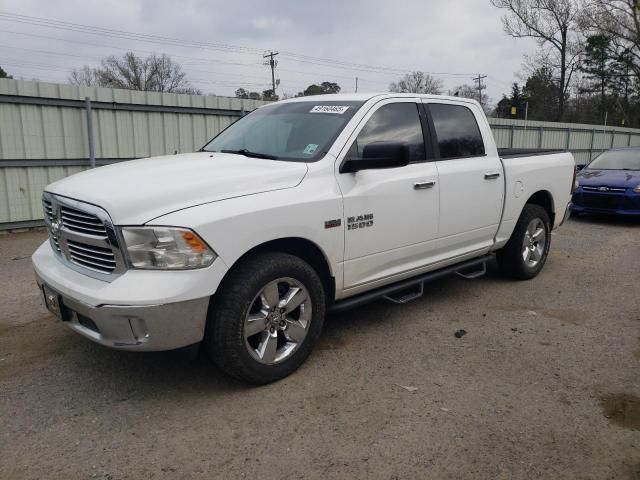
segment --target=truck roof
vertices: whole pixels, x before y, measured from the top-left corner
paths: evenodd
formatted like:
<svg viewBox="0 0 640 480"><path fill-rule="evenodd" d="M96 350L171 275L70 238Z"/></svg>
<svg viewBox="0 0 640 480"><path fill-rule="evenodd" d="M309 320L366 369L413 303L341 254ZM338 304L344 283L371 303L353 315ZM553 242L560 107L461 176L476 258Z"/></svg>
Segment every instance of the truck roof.
<svg viewBox="0 0 640 480"><path fill-rule="evenodd" d="M283 102L302 102L325 101L355 101L364 102L376 98L380 99L391 98L419 98L434 99L451 100L468 102L477 104L476 100L460 97L428 94L408 93L399 93L387 92L377 93L346 93L318 95L299 97L283 100Z"/></svg>

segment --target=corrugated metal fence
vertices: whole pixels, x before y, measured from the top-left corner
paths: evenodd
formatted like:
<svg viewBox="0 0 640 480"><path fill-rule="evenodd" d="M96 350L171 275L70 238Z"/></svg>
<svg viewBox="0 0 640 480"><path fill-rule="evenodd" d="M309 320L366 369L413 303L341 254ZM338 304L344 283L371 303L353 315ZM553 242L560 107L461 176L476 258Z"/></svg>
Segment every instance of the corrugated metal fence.
<svg viewBox="0 0 640 480"><path fill-rule="evenodd" d="M88 168L90 156L87 129L87 108L85 98L89 98L95 157L97 165L136 158L195 151L216 134L245 113L267 102L226 97L185 95L88 87L4 79L0 79L0 230L38 224L42 217L41 194L46 184Z"/></svg>
<svg viewBox="0 0 640 480"><path fill-rule="evenodd" d="M636 129L580 124L558 123L490 118L489 121L499 148L525 148L556 149L571 150L578 165L585 165L599 153L614 147L640 146L640 130Z"/></svg>
<svg viewBox="0 0 640 480"><path fill-rule="evenodd" d="M198 96L87 87L4 79L0 79L0 230L41 224L41 192L48 183L88 168L90 161L87 117L91 120L96 165L149 156L195 151L213 136L245 113L266 102L214 96ZM500 119L490 120L499 148L554 148L571 150L580 164L586 163L596 154L613 146L640 145L640 130L582 125ZM86 98L91 101L87 111Z"/></svg>

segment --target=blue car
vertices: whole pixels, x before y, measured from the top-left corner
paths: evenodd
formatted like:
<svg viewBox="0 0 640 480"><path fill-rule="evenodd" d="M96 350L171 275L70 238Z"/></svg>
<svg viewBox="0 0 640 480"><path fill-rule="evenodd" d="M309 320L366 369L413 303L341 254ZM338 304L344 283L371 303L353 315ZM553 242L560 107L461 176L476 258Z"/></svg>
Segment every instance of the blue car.
<svg viewBox="0 0 640 480"><path fill-rule="evenodd" d="M630 147L628 148L615 148L602 153L584 168L576 177L576 188L572 198L572 213L600 213L630 216L640 216L640 147Z"/></svg>

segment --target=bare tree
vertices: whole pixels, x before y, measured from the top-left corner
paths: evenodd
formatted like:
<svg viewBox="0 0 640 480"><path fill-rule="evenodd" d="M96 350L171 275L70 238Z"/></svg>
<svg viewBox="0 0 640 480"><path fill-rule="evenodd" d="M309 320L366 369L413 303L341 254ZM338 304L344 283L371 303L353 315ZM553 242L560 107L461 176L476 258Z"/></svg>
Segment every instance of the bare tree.
<svg viewBox="0 0 640 480"><path fill-rule="evenodd" d="M640 75L640 2L636 0L583 0L582 7L581 26L590 33L603 33L609 37L616 48L620 51L626 52L633 60L630 65L636 76Z"/></svg>
<svg viewBox="0 0 640 480"><path fill-rule="evenodd" d="M507 14L502 18L504 29L506 33L516 38L528 37L536 39L541 47L549 47L545 50L549 56L549 62L559 71L558 90L558 119L562 118L572 76L578 64L581 51L581 45L579 39L579 7L576 0L490 0L493 6L506 10Z"/></svg>
<svg viewBox="0 0 640 480"><path fill-rule="evenodd" d="M96 86L146 91L199 94L199 90L192 88L186 79L186 74L180 65L176 63L166 54L160 55L153 54L144 59L137 56L132 52L128 52L122 57L110 56L102 60L100 67L94 68L85 65L81 68L72 70L69 79L72 84L87 86Z"/></svg>
<svg viewBox="0 0 640 480"><path fill-rule="evenodd" d="M409 74L405 74L404 77L397 82L392 82L389 86L389 91L397 93L417 93L434 94L438 95L442 93L443 86L443 82L439 79L420 71L415 71Z"/></svg>
<svg viewBox="0 0 640 480"><path fill-rule="evenodd" d="M97 85L97 81L95 71L96 70L86 65L80 68L72 70L69 77L69 82L74 85L83 86L92 86Z"/></svg>

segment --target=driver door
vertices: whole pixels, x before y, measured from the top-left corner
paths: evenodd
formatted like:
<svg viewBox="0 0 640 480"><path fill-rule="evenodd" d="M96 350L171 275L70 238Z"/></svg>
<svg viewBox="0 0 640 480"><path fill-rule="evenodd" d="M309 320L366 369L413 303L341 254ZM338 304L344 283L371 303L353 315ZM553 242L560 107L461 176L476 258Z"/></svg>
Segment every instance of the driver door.
<svg viewBox="0 0 640 480"><path fill-rule="evenodd" d="M418 99L404 98L385 100L375 105L360 124L349 140L347 152L337 160L339 166L346 157L357 161L366 145L376 142L401 142L409 146L411 162L405 166L393 168L360 170L354 173L337 173L337 179L343 195L345 235L344 270L344 291L349 294L416 274L418 270L428 264L433 242L438 236L439 206L438 172L432 158L432 150L423 110Z"/></svg>

